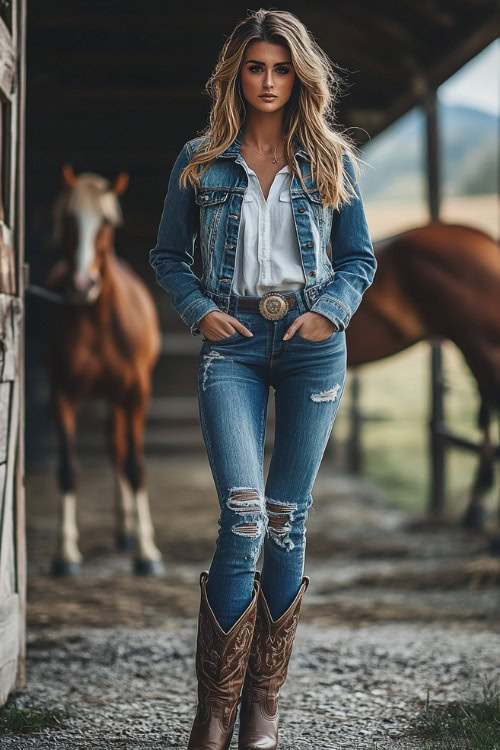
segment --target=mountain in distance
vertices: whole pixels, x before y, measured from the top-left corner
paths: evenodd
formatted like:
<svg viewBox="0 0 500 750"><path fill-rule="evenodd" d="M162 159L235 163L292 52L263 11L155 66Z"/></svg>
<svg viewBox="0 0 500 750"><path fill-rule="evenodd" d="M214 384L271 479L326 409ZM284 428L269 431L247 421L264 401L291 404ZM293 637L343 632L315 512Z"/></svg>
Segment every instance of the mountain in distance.
<svg viewBox="0 0 500 750"><path fill-rule="evenodd" d="M492 114L465 106L441 104L439 104L442 182L443 196L461 196L498 193L499 149L499 119ZM425 159L425 117L421 108L415 107L386 130L364 145L359 154L365 163L361 163L361 191L364 200L382 200L421 199L426 196Z"/></svg>

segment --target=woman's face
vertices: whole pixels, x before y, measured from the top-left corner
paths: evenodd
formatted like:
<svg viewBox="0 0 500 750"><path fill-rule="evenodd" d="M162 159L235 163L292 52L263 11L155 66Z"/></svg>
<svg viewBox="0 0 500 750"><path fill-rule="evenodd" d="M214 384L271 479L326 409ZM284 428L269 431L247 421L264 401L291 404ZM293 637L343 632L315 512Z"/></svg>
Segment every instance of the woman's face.
<svg viewBox="0 0 500 750"><path fill-rule="evenodd" d="M247 45L240 74L243 95L249 105L262 112L273 112L284 106L289 99L291 95L295 78L295 73L288 48L284 45L258 41ZM263 98L266 94L271 95L267 98Z"/></svg>

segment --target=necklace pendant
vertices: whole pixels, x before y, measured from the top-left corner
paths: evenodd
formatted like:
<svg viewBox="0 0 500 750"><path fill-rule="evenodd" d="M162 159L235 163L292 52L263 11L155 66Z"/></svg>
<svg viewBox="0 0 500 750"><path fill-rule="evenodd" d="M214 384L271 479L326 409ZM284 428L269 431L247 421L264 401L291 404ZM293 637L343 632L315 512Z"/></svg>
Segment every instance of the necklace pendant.
<svg viewBox="0 0 500 750"><path fill-rule="evenodd" d="M276 157L275 156L272 160L272 163L277 163L278 161Z"/></svg>

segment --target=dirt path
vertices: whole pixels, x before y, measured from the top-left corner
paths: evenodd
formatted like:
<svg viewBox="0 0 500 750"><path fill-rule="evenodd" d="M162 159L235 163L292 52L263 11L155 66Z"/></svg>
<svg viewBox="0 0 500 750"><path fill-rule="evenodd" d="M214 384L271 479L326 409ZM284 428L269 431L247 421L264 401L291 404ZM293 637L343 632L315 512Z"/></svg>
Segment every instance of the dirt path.
<svg viewBox="0 0 500 750"><path fill-rule="evenodd" d="M486 541L482 535L471 536L453 525L428 526L387 504L370 482L331 475L324 464L316 483L309 523L306 573L311 577L287 682L282 693L282 731L280 749L416 750L419 744L406 737L409 719L427 700L442 701L479 696L484 680L500 679L499 565L485 557ZM46 576L53 548L56 507L55 481L51 473L27 477L29 530L28 686L15 697L16 704L65 709L68 715L64 729L45 731L42 737L2 738L1 748L185 748L195 705L194 653L199 571L208 566L217 525L217 505L205 457L175 457L147 461L157 542L165 555L166 577L151 580L132 577L130 556L113 550L113 483L107 467L87 467L82 478L79 512L81 548L86 561L83 576L72 580L53 580Z"/></svg>

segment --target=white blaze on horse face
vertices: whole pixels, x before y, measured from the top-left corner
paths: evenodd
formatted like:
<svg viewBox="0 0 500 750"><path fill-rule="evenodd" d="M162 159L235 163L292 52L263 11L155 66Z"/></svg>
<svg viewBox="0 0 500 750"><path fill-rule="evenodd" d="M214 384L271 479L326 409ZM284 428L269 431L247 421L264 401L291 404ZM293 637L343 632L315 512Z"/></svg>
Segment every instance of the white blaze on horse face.
<svg viewBox="0 0 500 750"><path fill-rule="evenodd" d="M96 236L102 221L102 217L99 213L86 209L78 212L75 217L78 225L78 242L76 250L74 282L76 287L84 290L88 287L90 278L92 278L92 267L95 257L95 244Z"/></svg>

